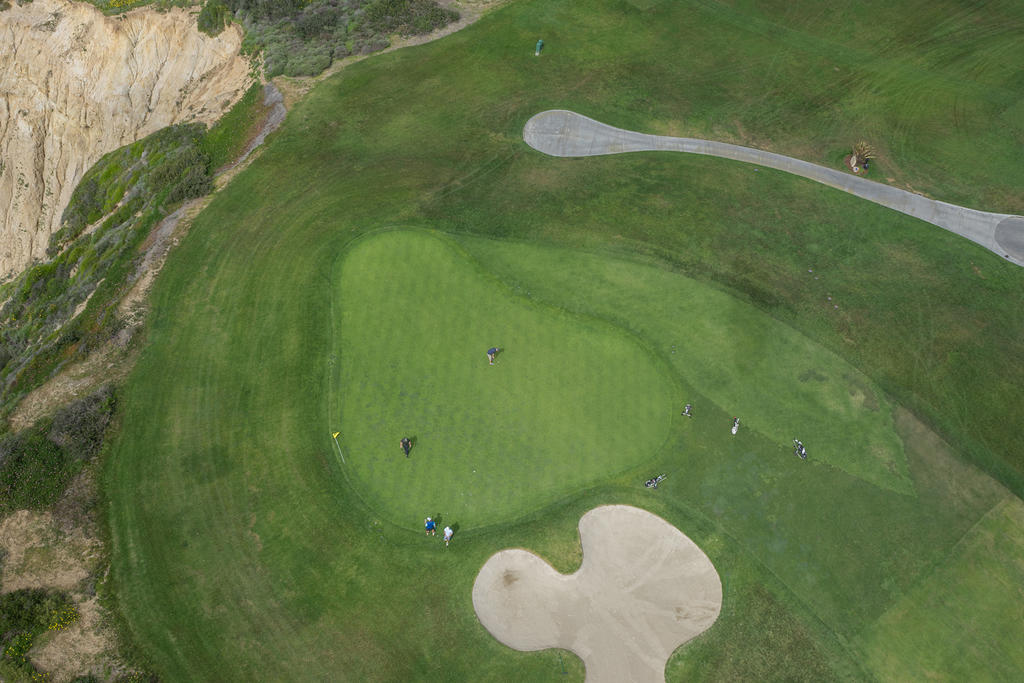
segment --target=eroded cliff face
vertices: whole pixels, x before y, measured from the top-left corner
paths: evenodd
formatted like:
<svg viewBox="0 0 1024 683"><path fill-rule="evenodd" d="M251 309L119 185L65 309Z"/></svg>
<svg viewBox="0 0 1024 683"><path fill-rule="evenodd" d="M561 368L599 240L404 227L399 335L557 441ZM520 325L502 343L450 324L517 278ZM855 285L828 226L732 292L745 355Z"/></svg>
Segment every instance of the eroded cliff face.
<svg viewBox="0 0 1024 683"><path fill-rule="evenodd" d="M180 8L169 11L138 10L119 17L107 17L90 5L59 0L38 0L0 12L0 283L44 256L49 236L59 228L60 217L79 179L102 155L171 124L188 121L213 122L239 98L251 81L248 62L238 54L242 30L233 25L214 39L196 30L196 15Z"/></svg>

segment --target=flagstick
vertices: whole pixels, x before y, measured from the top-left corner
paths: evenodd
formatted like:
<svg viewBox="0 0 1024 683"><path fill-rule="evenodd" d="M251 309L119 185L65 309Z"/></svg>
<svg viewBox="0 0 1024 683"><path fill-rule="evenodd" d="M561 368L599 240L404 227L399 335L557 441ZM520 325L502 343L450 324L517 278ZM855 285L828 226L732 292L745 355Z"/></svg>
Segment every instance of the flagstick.
<svg viewBox="0 0 1024 683"><path fill-rule="evenodd" d="M344 457L342 450L340 447L340 445L337 440L337 434L339 433L335 433L332 435L337 446L343 462L343 464L347 464Z"/></svg>

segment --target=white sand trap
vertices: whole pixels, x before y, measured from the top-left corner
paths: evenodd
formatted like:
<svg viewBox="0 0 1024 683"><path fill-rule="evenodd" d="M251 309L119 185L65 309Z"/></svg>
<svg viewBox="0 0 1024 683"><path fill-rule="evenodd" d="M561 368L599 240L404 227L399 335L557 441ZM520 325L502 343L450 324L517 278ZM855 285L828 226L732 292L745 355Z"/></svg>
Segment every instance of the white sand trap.
<svg viewBox="0 0 1024 683"><path fill-rule="evenodd" d="M499 641L524 652L556 647L573 650L586 664L588 683L664 681L664 667L673 650L711 627L721 611L722 593L720 578L710 560L696 544L665 520L636 507L614 505L595 508L581 518L579 528L584 560L576 574L562 575L537 556L521 549L506 549L491 556L481 569L473 586L473 604L480 621Z"/></svg>

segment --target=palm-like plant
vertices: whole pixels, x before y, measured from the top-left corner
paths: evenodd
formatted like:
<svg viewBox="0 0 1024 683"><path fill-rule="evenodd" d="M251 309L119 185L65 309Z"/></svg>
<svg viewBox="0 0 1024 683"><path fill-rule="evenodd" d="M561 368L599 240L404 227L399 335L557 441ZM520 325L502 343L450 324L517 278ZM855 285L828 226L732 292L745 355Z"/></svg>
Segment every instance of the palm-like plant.
<svg viewBox="0 0 1024 683"><path fill-rule="evenodd" d="M864 140L855 144L852 151L852 165L856 168L864 168L867 164L868 160L876 158L876 154L872 146Z"/></svg>

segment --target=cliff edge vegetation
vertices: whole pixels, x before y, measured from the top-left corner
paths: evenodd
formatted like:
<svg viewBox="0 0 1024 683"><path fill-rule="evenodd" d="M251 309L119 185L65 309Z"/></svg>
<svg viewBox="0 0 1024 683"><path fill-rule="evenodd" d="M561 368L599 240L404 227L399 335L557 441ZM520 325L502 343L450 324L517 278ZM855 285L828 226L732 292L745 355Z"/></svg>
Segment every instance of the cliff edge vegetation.
<svg viewBox="0 0 1024 683"><path fill-rule="evenodd" d="M196 30L196 17L182 8L163 12L148 8L110 18L89 4L55 0L35 0L0 12L0 271L0 283L45 257L50 236L60 228L60 219L76 185L90 167L105 154L173 124L192 122L211 125L240 98L254 78L248 57L240 54L243 31L234 25L213 38Z"/></svg>

